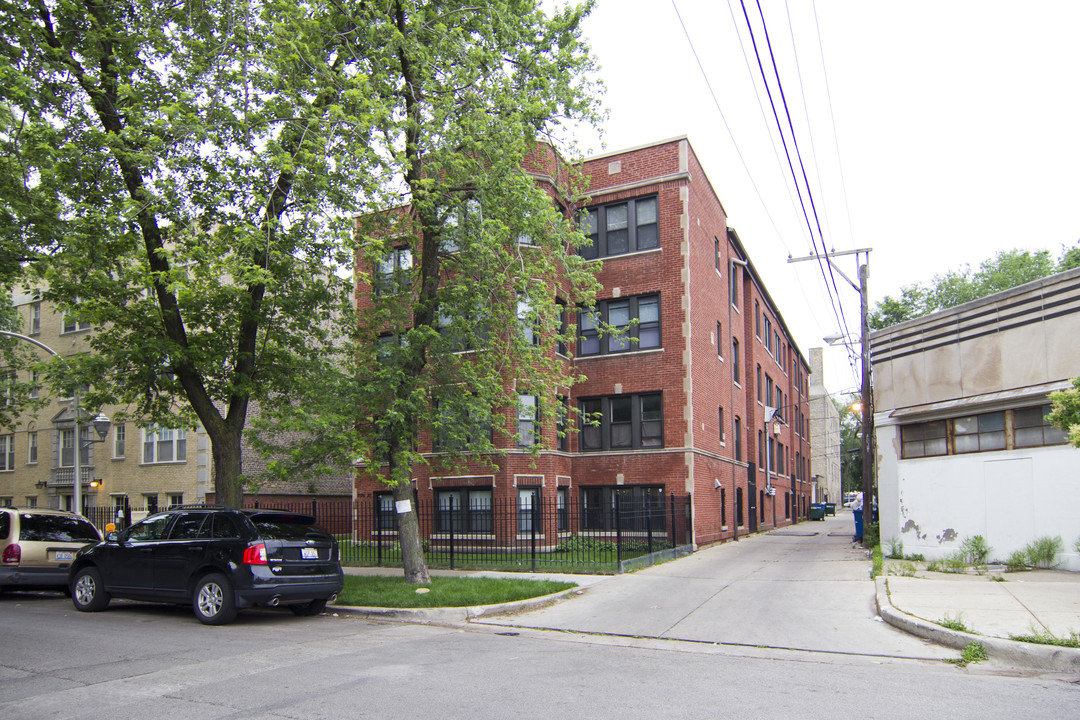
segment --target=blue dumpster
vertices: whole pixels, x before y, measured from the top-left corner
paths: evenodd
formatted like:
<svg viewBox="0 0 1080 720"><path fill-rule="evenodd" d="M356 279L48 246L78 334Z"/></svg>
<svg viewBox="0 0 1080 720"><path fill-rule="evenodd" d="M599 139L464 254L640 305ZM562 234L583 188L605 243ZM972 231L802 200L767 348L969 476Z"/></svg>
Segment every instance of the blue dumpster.
<svg viewBox="0 0 1080 720"><path fill-rule="evenodd" d="M856 509L853 511L855 526L855 535L856 539L861 540L864 532L863 527L863 513L862 509Z"/></svg>

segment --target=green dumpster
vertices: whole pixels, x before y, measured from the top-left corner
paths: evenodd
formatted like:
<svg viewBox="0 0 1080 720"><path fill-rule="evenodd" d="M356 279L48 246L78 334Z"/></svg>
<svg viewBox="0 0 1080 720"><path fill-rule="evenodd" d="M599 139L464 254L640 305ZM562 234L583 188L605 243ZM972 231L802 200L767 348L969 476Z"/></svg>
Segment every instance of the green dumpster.
<svg viewBox="0 0 1080 720"><path fill-rule="evenodd" d="M826 508L824 504L811 504L810 507L809 520L824 520L826 512Z"/></svg>
<svg viewBox="0 0 1080 720"><path fill-rule="evenodd" d="M825 503L826 513L827 515L834 516L836 515L836 503Z"/></svg>

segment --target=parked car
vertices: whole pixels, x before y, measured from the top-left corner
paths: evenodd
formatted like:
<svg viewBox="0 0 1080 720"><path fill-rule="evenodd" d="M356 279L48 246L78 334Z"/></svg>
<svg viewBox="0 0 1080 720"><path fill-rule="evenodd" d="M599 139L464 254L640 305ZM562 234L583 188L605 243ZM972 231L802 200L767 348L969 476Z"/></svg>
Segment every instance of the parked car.
<svg viewBox="0 0 1080 720"><path fill-rule="evenodd" d="M68 571L78 551L86 545L99 542L102 538L97 529L85 517L66 511L34 508L0 507L0 591L10 588L65 590L68 585Z"/></svg>
<svg viewBox="0 0 1080 720"><path fill-rule="evenodd" d="M215 626L232 621L241 607L285 605L300 616L320 614L344 586L337 541L317 525L312 515L273 510L240 510L223 506L181 506L149 516L120 533L108 533L105 540L78 553L68 575L74 608L88 613L106 609L112 597L157 602L191 604L198 621Z"/></svg>

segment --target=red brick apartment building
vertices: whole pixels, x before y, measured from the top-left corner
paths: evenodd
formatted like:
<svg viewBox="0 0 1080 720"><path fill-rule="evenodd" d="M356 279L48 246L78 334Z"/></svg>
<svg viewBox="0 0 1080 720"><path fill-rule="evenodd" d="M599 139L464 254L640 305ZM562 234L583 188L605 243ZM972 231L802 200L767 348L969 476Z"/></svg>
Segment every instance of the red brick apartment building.
<svg viewBox="0 0 1080 720"><path fill-rule="evenodd" d="M489 468L453 477L434 477L426 466L414 469L417 500L441 509L449 507L483 510L498 502L517 503L520 509L538 501L574 509L574 517L560 518L558 528L545 521L544 544L549 547L578 530L604 530L605 514L617 497L654 503L668 497L687 497L691 543L700 546L787 524L805 516L810 500L809 368L735 231L729 228L724 210L686 137L589 158L583 165L591 197L578 211L594 244L580 252L603 262L596 312L610 325L629 325L638 342L598 336L589 317L577 314L577 346L566 348L565 359L588 379L574 387L569 401L583 412L604 418L598 427L584 425L560 441L551 422L539 428L551 448L534 459L526 451L508 447L495 472ZM391 498L376 481L357 480L356 493L390 509ZM492 523L479 525L494 536L501 530ZM357 301L363 304L367 287L357 288ZM555 184L538 179L552 191Z"/></svg>

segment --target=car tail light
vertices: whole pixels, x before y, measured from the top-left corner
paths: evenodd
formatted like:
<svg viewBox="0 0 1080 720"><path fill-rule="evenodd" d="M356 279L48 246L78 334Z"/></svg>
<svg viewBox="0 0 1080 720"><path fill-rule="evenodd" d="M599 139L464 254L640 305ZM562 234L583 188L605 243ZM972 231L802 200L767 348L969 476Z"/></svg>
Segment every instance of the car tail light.
<svg viewBox="0 0 1080 720"><path fill-rule="evenodd" d="M267 565L267 558L265 544L261 543L250 545L245 549L243 557L243 563L250 565Z"/></svg>
<svg viewBox="0 0 1080 720"><path fill-rule="evenodd" d="M2 556L2 564L18 564L21 560L21 548L16 542L7 546L4 550Z"/></svg>

